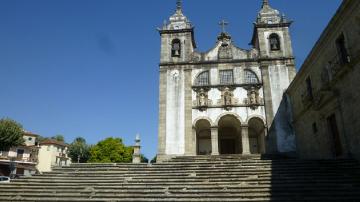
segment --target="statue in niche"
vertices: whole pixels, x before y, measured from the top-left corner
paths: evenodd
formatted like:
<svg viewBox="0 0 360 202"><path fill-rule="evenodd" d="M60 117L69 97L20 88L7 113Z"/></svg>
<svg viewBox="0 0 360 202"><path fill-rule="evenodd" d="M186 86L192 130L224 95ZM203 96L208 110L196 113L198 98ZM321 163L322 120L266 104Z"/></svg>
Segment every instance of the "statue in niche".
<svg viewBox="0 0 360 202"><path fill-rule="evenodd" d="M258 101L257 97L258 97L256 92L255 91L251 91L250 94L249 98L250 100L250 104L259 104Z"/></svg>
<svg viewBox="0 0 360 202"><path fill-rule="evenodd" d="M228 87L225 87L223 93L223 102L225 106L229 106L233 104L233 94Z"/></svg>
<svg viewBox="0 0 360 202"><path fill-rule="evenodd" d="M256 87L250 87L252 88L248 89L248 98L245 99L245 103L251 107L252 109L256 109L261 103L261 99L259 95L258 89L254 88Z"/></svg>
<svg viewBox="0 0 360 202"><path fill-rule="evenodd" d="M197 93L197 106L199 107L200 111L205 111L208 106L209 102L207 90L206 92L205 89L201 88Z"/></svg>
<svg viewBox="0 0 360 202"><path fill-rule="evenodd" d="M201 92L199 94L199 106L207 106L207 96L203 90L201 90Z"/></svg>

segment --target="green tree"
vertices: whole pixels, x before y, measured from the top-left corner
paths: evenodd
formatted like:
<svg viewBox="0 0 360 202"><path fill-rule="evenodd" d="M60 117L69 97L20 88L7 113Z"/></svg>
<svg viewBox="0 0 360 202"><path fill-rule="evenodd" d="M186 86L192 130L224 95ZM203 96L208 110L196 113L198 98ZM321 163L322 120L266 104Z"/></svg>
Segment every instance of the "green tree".
<svg viewBox="0 0 360 202"><path fill-rule="evenodd" d="M64 136L59 134L57 135L56 135L50 138L52 139L60 142L64 142L65 140Z"/></svg>
<svg viewBox="0 0 360 202"><path fill-rule="evenodd" d="M132 155L133 149L134 148L125 146L120 138L113 138L111 137L99 142L94 146L90 149L90 158L88 162L93 163L130 163L132 160Z"/></svg>
<svg viewBox="0 0 360 202"><path fill-rule="evenodd" d="M39 144L44 141L48 139L49 138L42 137L44 136L39 135L36 139L36 143Z"/></svg>
<svg viewBox="0 0 360 202"><path fill-rule="evenodd" d="M77 137L69 146L69 156L72 160L73 163L77 163L77 162L81 163L85 163L89 160L90 156L90 146L88 145L87 144L85 139L81 137Z"/></svg>
<svg viewBox="0 0 360 202"><path fill-rule="evenodd" d="M11 147L18 146L24 143L24 138L23 140L24 132L22 125L13 120L6 118L0 120L0 151L6 151L10 149Z"/></svg>

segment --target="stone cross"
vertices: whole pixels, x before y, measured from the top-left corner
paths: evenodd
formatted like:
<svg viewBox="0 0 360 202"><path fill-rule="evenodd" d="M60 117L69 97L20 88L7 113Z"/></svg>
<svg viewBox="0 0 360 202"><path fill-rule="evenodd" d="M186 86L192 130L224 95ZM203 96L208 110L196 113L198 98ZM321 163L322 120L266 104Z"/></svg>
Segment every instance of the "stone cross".
<svg viewBox="0 0 360 202"><path fill-rule="evenodd" d="M229 23L224 20L223 20L219 22L220 27L221 26L223 34L224 33L226 33L226 28L225 30L226 27Z"/></svg>

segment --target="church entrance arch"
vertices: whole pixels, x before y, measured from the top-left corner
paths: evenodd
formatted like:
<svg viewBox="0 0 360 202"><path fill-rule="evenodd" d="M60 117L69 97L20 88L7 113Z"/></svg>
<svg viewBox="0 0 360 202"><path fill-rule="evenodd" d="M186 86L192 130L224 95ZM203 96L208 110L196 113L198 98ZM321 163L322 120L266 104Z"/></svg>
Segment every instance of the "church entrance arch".
<svg viewBox="0 0 360 202"><path fill-rule="evenodd" d="M197 121L195 126L196 132L196 137L197 151L197 155L210 155L212 151L211 138L211 125L208 120L202 119L198 121Z"/></svg>
<svg viewBox="0 0 360 202"><path fill-rule="evenodd" d="M249 139L250 153L253 154L264 154L265 152L265 135L266 129L264 124L262 120L258 118L253 118L248 121L249 130Z"/></svg>
<svg viewBox="0 0 360 202"><path fill-rule="evenodd" d="M241 131L241 124L240 122L235 116L231 115L225 115L219 120L218 125L219 151L220 154L241 154L242 152Z"/></svg>

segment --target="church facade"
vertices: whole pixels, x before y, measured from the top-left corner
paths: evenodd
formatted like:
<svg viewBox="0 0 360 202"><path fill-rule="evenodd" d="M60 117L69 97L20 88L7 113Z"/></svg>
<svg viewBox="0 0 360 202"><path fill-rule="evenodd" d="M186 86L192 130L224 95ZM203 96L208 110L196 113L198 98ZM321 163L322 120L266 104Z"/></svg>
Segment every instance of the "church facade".
<svg viewBox="0 0 360 202"><path fill-rule="evenodd" d="M200 52L196 50L195 29L183 13L182 2L178 0L175 14L159 30L161 40L159 113L158 162L175 156L192 155L250 154L279 153L285 153L295 151L295 137L287 130L288 126L287 118L281 115L278 111L286 113L286 109L281 109L284 93L296 74L291 41L289 30L291 22L270 6L268 0L264 0L261 9L258 13L251 42L252 48L248 50L237 47L234 42L233 38L225 29L226 22L222 21L223 30L217 37L217 41L214 47L206 52Z"/></svg>

